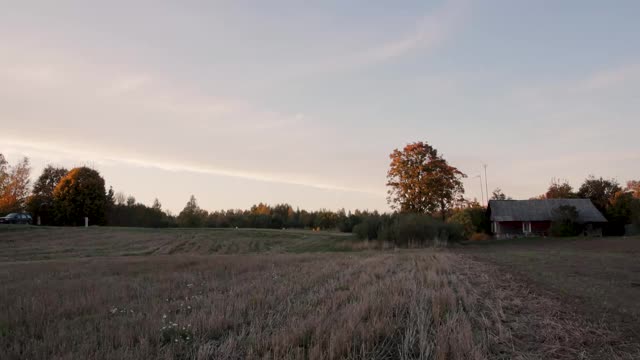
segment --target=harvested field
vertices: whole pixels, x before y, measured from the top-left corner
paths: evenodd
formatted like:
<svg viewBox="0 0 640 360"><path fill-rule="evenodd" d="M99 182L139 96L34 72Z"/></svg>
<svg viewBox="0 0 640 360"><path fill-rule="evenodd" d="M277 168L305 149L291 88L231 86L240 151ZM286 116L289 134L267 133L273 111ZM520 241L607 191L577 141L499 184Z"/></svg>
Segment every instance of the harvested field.
<svg viewBox="0 0 640 360"><path fill-rule="evenodd" d="M0 290L0 359L246 359L596 359L634 359L640 357L640 345L628 341L614 329L587 320L564 306L560 299L543 294L496 266L447 250L419 250L303 253L297 254L276 252L226 255L216 254L196 255L192 252L156 253L149 255L118 256L126 241L103 238L64 239L60 235L67 231L73 236L78 229L55 229L50 245L42 233L26 232L38 235L21 241L12 233L1 233ZM92 252L92 246L104 248L110 241L123 244L108 249L113 256L81 256ZM276 239L281 247L300 246L301 239ZM209 231L182 230L182 238L191 234L206 240ZM24 261L26 254L33 249L40 259L50 256L55 259ZM179 242L181 238L156 240L151 235L148 244ZM59 246L74 249L70 252L57 252ZM256 231L255 239L261 238L262 231ZM252 238L251 231L246 229L247 239ZM127 234L126 228L113 233ZM298 237L312 236L303 232Z"/></svg>
<svg viewBox="0 0 640 360"><path fill-rule="evenodd" d="M640 237L619 237L617 238L537 239L520 239L493 242L466 247L463 252L471 255L477 260L494 264L518 277L520 281L530 283L540 290L547 291L561 299L565 306L573 308L587 318L593 321L626 333L632 341L640 341Z"/></svg>
<svg viewBox="0 0 640 360"><path fill-rule="evenodd" d="M327 251L350 251L355 245L350 234L306 231L302 230L234 229L160 229L101 227L78 228L34 227L0 225L0 261L17 260L33 260L104 256L134 256L184 254L233 254L275 252L289 252L293 253Z"/></svg>
<svg viewBox="0 0 640 360"><path fill-rule="evenodd" d="M215 256L209 257L167 256L2 264L2 283L5 290L0 300L4 311L4 358L49 358L52 354L65 358L248 358L391 358L419 356L444 358L449 353L460 359L465 353L480 358L485 345L481 338L474 339L468 312L474 302L463 282L452 284L451 259L445 254L378 254L369 256L287 255L265 256Z"/></svg>

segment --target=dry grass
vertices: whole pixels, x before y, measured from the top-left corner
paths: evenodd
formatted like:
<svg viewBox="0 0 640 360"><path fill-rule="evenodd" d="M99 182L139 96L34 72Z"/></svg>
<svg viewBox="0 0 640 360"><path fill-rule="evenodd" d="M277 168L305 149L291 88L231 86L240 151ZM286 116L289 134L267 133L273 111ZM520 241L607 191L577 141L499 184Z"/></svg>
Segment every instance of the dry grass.
<svg viewBox="0 0 640 360"><path fill-rule="evenodd" d="M0 297L2 333L0 357L4 359L52 359L106 358L113 359L164 358L206 359L213 358L275 358L458 359L483 358L483 340L474 338L466 307L462 305L451 279L450 255L426 253L422 254L328 255L218 256L202 257L182 256L91 259L0 264L2 291Z"/></svg>
<svg viewBox="0 0 640 360"><path fill-rule="evenodd" d="M141 230L142 235L126 235L143 243L126 243L104 229L96 239L86 238L86 232L65 241L54 233L48 239L42 234L7 244L7 237L0 238L4 261L0 263L0 359L639 359L640 347L608 328L585 321L564 307L560 301L533 291L531 287L494 267L445 250L370 251L381 244L360 244L362 252L301 254L275 253L222 255L194 255L192 240L184 246L185 237L194 236L209 244L221 241L209 232L156 233L160 240ZM71 258L69 254L86 254L99 249L112 256L139 246L153 247L159 244L180 251L154 251L152 255ZM245 232L248 241L279 241L279 249L301 248L309 238L282 240L276 235ZM30 252L53 260L21 261ZM336 245L348 241L343 238L332 238ZM310 249L325 249L316 243Z"/></svg>

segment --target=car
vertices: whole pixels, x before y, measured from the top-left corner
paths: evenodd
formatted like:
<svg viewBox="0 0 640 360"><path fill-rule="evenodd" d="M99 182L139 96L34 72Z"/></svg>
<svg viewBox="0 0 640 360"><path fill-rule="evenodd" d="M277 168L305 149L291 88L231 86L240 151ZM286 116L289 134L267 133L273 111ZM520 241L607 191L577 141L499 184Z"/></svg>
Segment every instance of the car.
<svg viewBox="0 0 640 360"><path fill-rule="evenodd" d="M0 217L0 224L30 224L32 223L32 219L31 215L27 214L13 213L11 213L3 217Z"/></svg>

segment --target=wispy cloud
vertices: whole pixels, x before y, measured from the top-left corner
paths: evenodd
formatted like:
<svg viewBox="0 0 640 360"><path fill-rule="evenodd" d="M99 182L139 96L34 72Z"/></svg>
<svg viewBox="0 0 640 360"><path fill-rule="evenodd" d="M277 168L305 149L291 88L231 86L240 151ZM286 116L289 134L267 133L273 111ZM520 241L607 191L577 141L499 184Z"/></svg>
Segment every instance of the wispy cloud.
<svg viewBox="0 0 640 360"><path fill-rule="evenodd" d="M295 185L356 194L381 196L381 189L369 185L360 186L347 174L329 171L339 166L333 160L321 158L326 141L322 138L332 131L322 129L322 121L303 112L274 110L261 105L254 105L249 99L221 96L218 89L205 89L148 69L138 69L132 66L101 64L73 52L4 48L4 53L12 54L0 60L0 117L7 124L0 135L0 151L6 151L10 145L19 153L30 154L46 161L60 159L66 164L84 161L97 164L112 163L125 166L231 177L273 183ZM301 151L307 151L309 162L299 161ZM11 125L29 123L29 128Z"/></svg>
<svg viewBox="0 0 640 360"><path fill-rule="evenodd" d="M407 31L404 36L394 39L383 41L349 53L339 54L330 54L314 63L304 66L304 70L311 73L337 71L382 63L408 54L414 51L432 51L449 38L460 25L469 11L469 0L448 0L442 6L423 16L415 23L412 29Z"/></svg>
<svg viewBox="0 0 640 360"><path fill-rule="evenodd" d="M332 183L321 182L300 174L271 174L246 171L238 169L222 168L208 165L185 162L170 162L141 157L132 157L128 155L114 155L113 150L107 153L72 147L67 144L62 145L54 143L24 141L0 137L0 141L3 145L4 151L47 159L55 159L60 162L65 159L76 161L83 159L89 163L108 165L121 165L157 169L165 171L190 173L230 177L273 183L302 186L324 190L358 193L379 196L384 195L378 190L373 189L348 187Z"/></svg>
<svg viewBox="0 0 640 360"><path fill-rule="evenodd" d="M467 2L459 1L447 1L443 6L431 13L424 16L418 21L413 30L403 37L380 45L371 49L363 51L359 57L362 62L377 62L386 60L401 56L418 49L429 50L433 49L449 37L462 19L467 10Z"/></svg>
<svg viewBox="0 0 640 360"><path fill-rule="evenodd" d="M85 111L105 116L114 113L110 120L115 123L126 116L138 123L160 119L179 120L181 125L191 125L195 127L215 127L216 131L240 131L244 133L251 130L274 129L304 122L306 117L300 113L289 114L269 109L256 108L246 99L211 95L191 89L189 85L177 83L160 75L128 67L119 67L83 61L81 56L58 52L54 53L33 49L12 52L10 47L5 47L2 52L5 57L0 59L0 91L9 94L19 102L37 103L44 109L44 104L55 104L53 109L48 109L49 116L64 116L72 119ZM0 115L26 121L47 122L51 119L20 119L6 107L0 110ZM60 111L69 111L68 116Z"/></svg>

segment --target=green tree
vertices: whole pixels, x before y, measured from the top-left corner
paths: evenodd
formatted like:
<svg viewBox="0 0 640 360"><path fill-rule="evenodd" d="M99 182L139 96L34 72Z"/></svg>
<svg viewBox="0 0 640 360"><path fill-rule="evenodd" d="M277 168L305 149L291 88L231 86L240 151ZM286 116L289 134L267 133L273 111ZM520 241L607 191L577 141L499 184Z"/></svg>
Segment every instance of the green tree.
<svg viewBox="0 0 640 360"><path fill-rule="evenodd" d="M294 212L292 207L288 204L278 204L273 206L271 214L271 228L277 228L290 227Z"/></svg>
<svg viewBox="0 0 640 360"><path fill-rule="evenodd" d="M587 198L591 200L598 209L605 213L616 193L620 192L622 189L615 179L610 179L596 178L593 176L589 176L579 189L578 194L579 198Z"/></svg>
<svg viewBox="0 0 640 360"><path fill-rule="evenodd" d="M565 180L560 180L553 178L547 191L544 196L547 199L555 199L576 198L577 194L573 190L572 186Z"/></svg>
<svg viewBox="0 0 640 360"><path fill-rule="evenodd" d="M337 221L338 219L336 214L331 211L324 209L320 209L316 214L314 226L323 229L335 229L337 226Z"/></svg>
<svg viewBox="0 0 640 360"><path fill-rule="evenodd" d="M14 166L10 166L2 154L0 154L0 214L12 212L19 212L25 209L27 199L29 195L30 175L31 168L30 167L29 159L25 157Z"/></svg>
<svg viewBox="0 0 640 360"><path fill-rule="evenodd" d="M552 214L553 218L550 231L553 236L575 236L579 234L581 230L580 225L576 222L578 221L579 213L576 207L568 205L564 205L552 210Z"/></svg>
<svg viewBox="0 0 640 360"><path fill-rule="evenodd" d="M387 184L390 188L388 192L388 201L393 208L405 212L425 213L433 215L438 214L444 219L455 202L461 200L464 190L461 179L467 176L456 168L448 164L446 160L440 155L436 149L424 142L416 142L407 145L401 150L395 149L390 155L391 163L387 176L388 180Z"/></svg>
<svg viewBox="0 0 640 360"><path fill-rule="evenodd" d="M610 203L607 212L609 222L615 223L619 228L623 228L627 224L631 223L633 209L634 207L634 203L639 200L634 198L632 193L628 192L621 191L616 193Z"/></svg>
<svg viewBox="0 0 640 360"><path fill-rule="evenodd" d="M75 226L84 224L84 218L88 216L90 224L104 225L106 220L105 216L108 204L105 186L105 182L98 171L85 167L79 167L71 170L60 180L53 193L56 222L61 225L70 225Z"/></svg>
<svg viewBox="0 0 640 360"><path fill-rule="evenodd" d="M492 193L491 201L492 200L513 200L511 199L513 198L509 197L502 192L501 188L496 188Z"/></svg>
<svg viewBox="0 0 640 360"><path fill-rule="evenodd" d="M462 230L463 236L468 239L476 231L471 214L463 209L459 210L461 211L456 211L446 222L459 225Z"/></svg>
<svg viewBox="0 0 640 360"><path fill-rule="evenodd" d="M198 206L197 201L194 195L191 195L190 199L183 210L179 213L177 220L179 226L184 227L199 227L203 226L206 220L207 216L207 211L203 210Z"/></svg>
<svg viewBox="0 0 640 360"><path fill-rule="evenodd" d="M42 225L53 225L55 220L54 211L54 190L61 180L68 172L68 170L64 168L57 168L51 165L48 165L36 181L33 187L32 194L27 201L27 210L34 216L34 223L39 217Z"/></svg>

